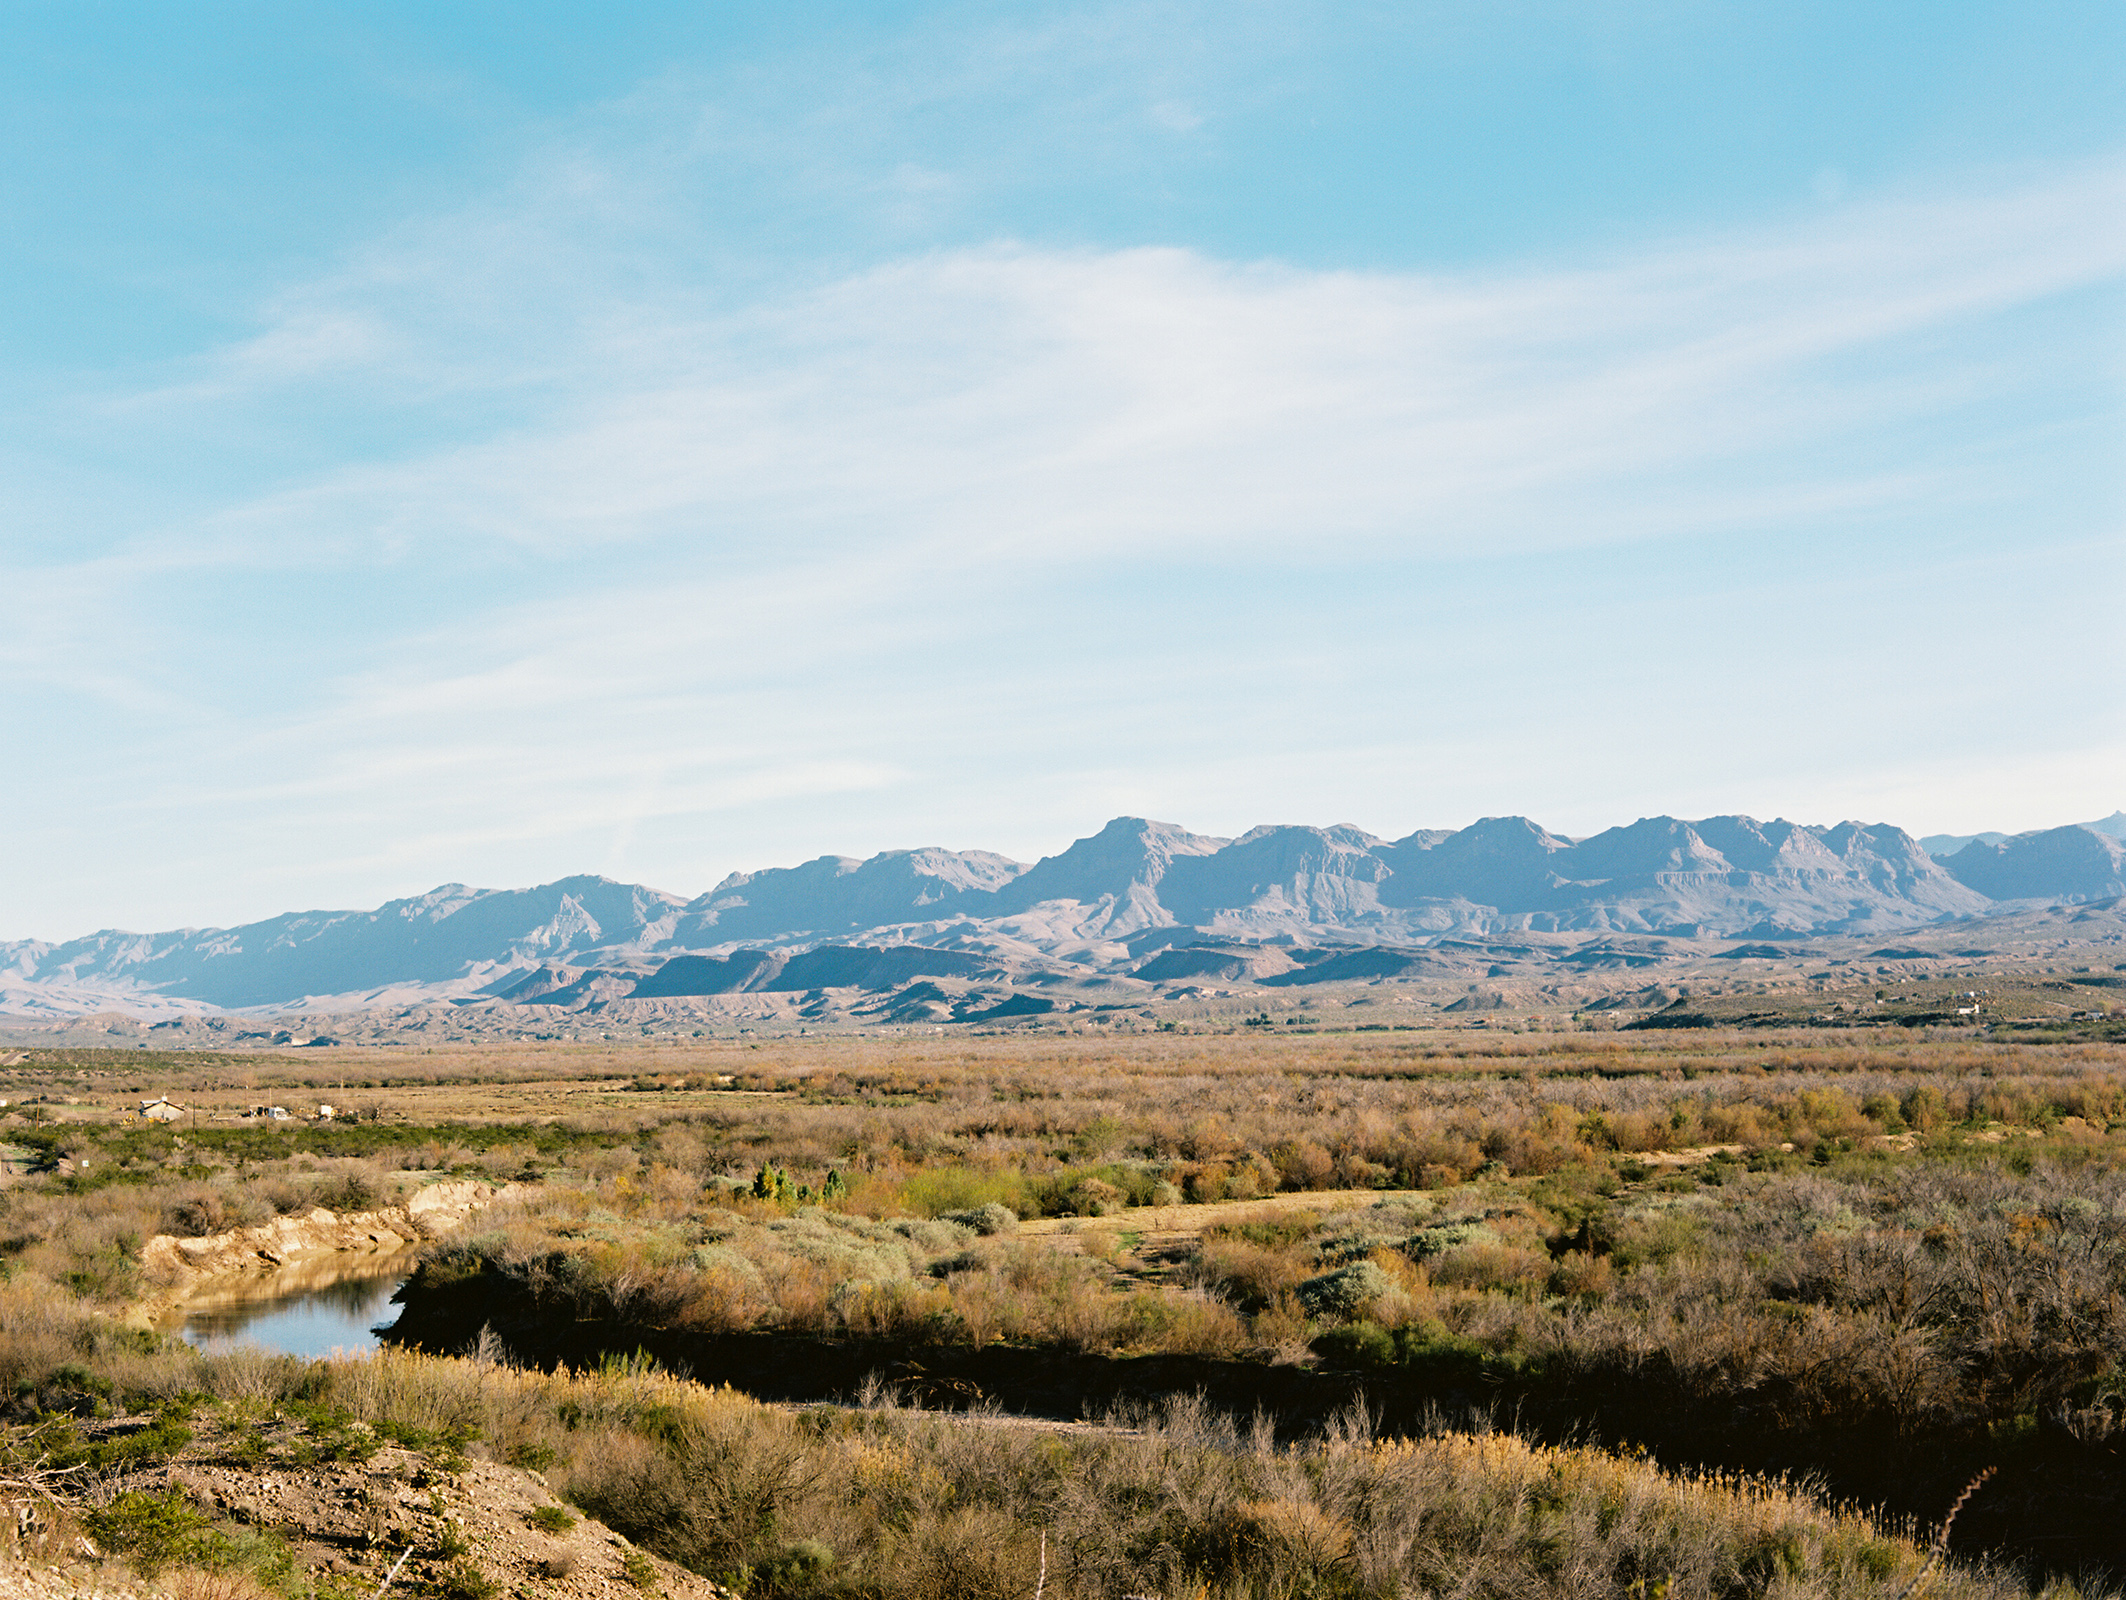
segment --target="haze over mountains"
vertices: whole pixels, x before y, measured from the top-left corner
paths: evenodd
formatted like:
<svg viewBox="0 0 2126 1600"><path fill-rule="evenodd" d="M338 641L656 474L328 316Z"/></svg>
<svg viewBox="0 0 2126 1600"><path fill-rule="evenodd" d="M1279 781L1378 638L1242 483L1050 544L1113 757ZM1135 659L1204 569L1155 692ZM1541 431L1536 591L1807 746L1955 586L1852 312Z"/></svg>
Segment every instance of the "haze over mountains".
<svg viewBox="0 0 2126 1600"><path fill-rule="evenodd" d="M1155 982L1207 975L1284 985L1386 976L1439 939L1542 934L1637 935L1770 941L1878 934L2003 910L2107 900L2126 894L2126 811L2097 822L2016 835L1937 839L1937 855L1897 827L1656 817L1574 841L1517 816L1384 841L1353 827L1267 826L1229 840L1127 817L1030 866L984 851L902 850L733 875L694 899L587 875L509 892L450 885L369 911L302 911L235 928L143 934L109 931L57 945L32 940L0 945L0 1011L51 1017L114 1008L142 1013L389 1004L448 999L565 1005L608 999L751 992L911 991L934 1010L954 1000L936 983L1118 974ZM997 1014L995 991L966 1017Z"/></svg>

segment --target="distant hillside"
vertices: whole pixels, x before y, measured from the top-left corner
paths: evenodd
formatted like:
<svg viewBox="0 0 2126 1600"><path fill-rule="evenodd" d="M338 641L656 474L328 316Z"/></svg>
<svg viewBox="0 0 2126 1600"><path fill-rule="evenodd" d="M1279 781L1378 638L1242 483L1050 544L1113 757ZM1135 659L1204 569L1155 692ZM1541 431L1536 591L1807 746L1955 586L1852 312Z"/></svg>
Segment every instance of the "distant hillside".
<svg viewBox="0 0 2126 1600"><path fill-rule="evenodd" d="M1936 835L1922 836L1919 841L1923 849L1937 861L1941 861L1974 843L1997 843L2010 836L1999 832L1986 832L1973 835Z"/></svg>
<svg viewBox="0 0 2126 1600"><path fill-rule="evenodd" d="M1966 840L1942 862L1897 827L1848 823L1825 827L1739 817L1649 818L1575 841L1516 816L1385 840L1351 826L1264 825L1229 841L1143 818L1120 818L1031 867L988 852L918 849L735 874L695 899L590 876L510 892L451 885L369 911L305 911L235 928L140 934L109 931L59 945L30 941L0 947L0 1011L33 1015L374 1005L453 998L535 1003L844 989L883 991L915 980L999 985L1102 974L1292 985L1418 969L1441 937L1572 933L1779 940L1821 935L1878 936L2010 905L2085 903L2126 893L2126 812L2097 824Z"/></svg>
<svg viewBox="0 0 2126 1600"><path fill-rule="evenodd" d="M58 945L30 942L0 946L0 1000L8 1010L35 1009L18 1003L25 988L133 993L225 1009L299 1004L309 997L371 996L380 1000L440 988L468 992L503 973L570 956L613 955L667 942L685 901L650 889L586 875L514 892L450 885L369 911L317 911L293 913L232 929L185 930L147 935L108 931Z"/></svg>
<svg viewBox="0 0 2126 1600"><path fill-rule="evenodd" d="M2082 824L1971 844L1950 857L1945 869L1966 885L1996 901L2034 901L2068 903L2107 899L2126 893L2126 842Z"/></svg>
<svg viewBox="0 0 2126 1600"><path fill-rule="evenodd" d="M2126 809L2121 809L2104 818L2079 825L2091 830L2117 839L2126 840Z"/></svg>
<svg viewBox="0 0 2126 1600"><path fill-rule="evenodd" d="M1997 845L2015 836L2000 832L1984 832L1971 835L1931 835L1920 838L1921 846L1937 860L1943 860L1974 843ZM2120 810L2108 817L2074 825L2109 837L2126 840L2126 810Z"/></svg>
<svg viewBox="0 0 2126 1600"><path fill-rule="evenodd" d="M827 856L794 868L732 874L708 893L686 904L671 936L681 946L717 945L736 941L837 934L953 915L962 903L989 896L1027 871L1024 865L991 853L925 849L886 852L865 860Z"/></svg>

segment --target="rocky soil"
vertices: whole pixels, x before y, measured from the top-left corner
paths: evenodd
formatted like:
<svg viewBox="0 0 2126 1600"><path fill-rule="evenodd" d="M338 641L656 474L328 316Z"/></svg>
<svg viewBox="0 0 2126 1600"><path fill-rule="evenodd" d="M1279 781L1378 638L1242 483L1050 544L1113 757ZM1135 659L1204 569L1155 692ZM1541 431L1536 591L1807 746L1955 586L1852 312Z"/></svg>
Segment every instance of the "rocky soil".
<svg viewBox="0 0 2126 1600"><path fill-rule="evenodd" d="M192 1418L193 1439L168 1458L100 1475L66 1491L59 1512L68 1527L32 1560L0 1561L0 1600L78 1600L90 1596L167 1596L174 1600L255 1600L260 1591L227 1566L181 1554L152 1561L108 1533L99 1549L94 1516L130 1495L181 1496L202 1518L203 1537L222 1545L257 1548L261 1537L284 1550L300 1580L318 1594L353 1600L383 1594L451 1600L728 1600L732 1592L641 1549L597 1520L563 1504L537 1472L468 1457L449 1445L419 1451L383 1441L364 1425L228 1407ZM83 1425L88 1441L115 1439L148 1425L135 1417Z"/></svg>

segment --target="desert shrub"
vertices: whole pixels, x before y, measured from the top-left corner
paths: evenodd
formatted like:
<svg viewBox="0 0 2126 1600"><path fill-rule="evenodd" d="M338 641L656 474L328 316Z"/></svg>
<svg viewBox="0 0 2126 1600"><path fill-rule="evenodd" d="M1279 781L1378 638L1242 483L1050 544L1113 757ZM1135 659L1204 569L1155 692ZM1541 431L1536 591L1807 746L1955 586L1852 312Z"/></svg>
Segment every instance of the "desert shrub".
<svg viewBox="0 0 2126 1600"><path fill-rule="evenodd" d="M425 1271L524 1291L554 1315L656 1322L676 1333L776 1326L826 1336L1009 1340L1082 1350L1211 1350L1301 1360L1311 1313L1298 1289L1364 1262L1400 1291L1312 1317L1355 1318L1351 1337L1393 1365L1433 1319L1481 1351L1499 1385L1528 1372L1518 1353L1533 1350L1600 1396L1626 1377L1656 1403L1712 1424L1752 1407L1758 1429L1867 1429L1902 1441L1991 1435L2035 1449L2059 1424L2075 1438L2114 1439L2116 1407L2088 1387L2114 1368L2126 1334L2121 1146L2108 1121L2126 1110L2126 1050L1870 1038L1165 1038L1112 1047L1036 1040L984 1044L839 1040L830 1048L764 1041L736 1075L747 1088L797 1091L672 1114L661 1092L568 1125L205 1129L181 1151L167 1132L90 1125L18 1129L41 1165L0 1194L0 1390L20 1414L136 1410L187 1389L285 1407L319 1381L368 1393L356 1409L409 1419L377 1425L439 1440L446 1425L482 1433L500 1458L571 1470L579 1434L633 1430L629 1415L562 1425L543 1391L491 1370L473 1384L433 1374L314 1378L301 1365L219 1356L212 1361L121 1339L107 1312L145 1287L134 1276L138 1240L174 1225L209 1226L242 1213L182 1210L209 1195L264 1213L316 1203L347 1177L384 1188L397 1167L538 1165L542 1192L436 1248ZM1285 1237L1269 1222L1212 1232L1178 1282L1147 1289L1119 1253L1105 1264L983 1230L985 1208L1072 1213L1110 1203L1232 1196L1264 1183L1455 1186L1384 1198ZM1297 1548L1310 1513L1233 1507L1233 1545ZM1672 1171L1632 1163L1653 1145L1731 1142L1756 1152ZM777 1199L736 1193L710 1175L778 1171ZM823 1211L798 1204L795 1189L846 1173L847 1194ZM823 1534L847 1587L870 1547ZM1911 1153L1861 1135L1894 1120L1924 1132ZM1988 1140L1975 1115L2043 1135ZM797 1535L787 1526L746 1559L771 1561ZM1249 1490L1264 1507L1302 1505L1274 1484ZM313 1429L303 1448L336 1451L341 1434ZM113 1386L54 1385L71 1366Z"/></svg>
<svg viewBox="0 0 2126 1600"><path fill-rule="evenodd" d="M1280 1141L1269 1150L1268 1157L1277 1174L1280 1187L1291 1190L1316 1190L1328 1187L1335 1176L1335 1161L1329 1151L1311 1137Z"/></svg>
<svg viewBox="0 0 2126 1600"><path fill-rule="evenodd" d="M127 1491L106 1506L85 1512L83 1522L101 1547L127 1557L142 1572L151 1576L177 1561L206 1566L224 1565L225 1542L214 1532L207 1518L179 1491L159 1493Z"/></svg>
<svg viewBox="0 0 2126 1600"><path fill-rule="evenodd" d="M1922 1084L1905 1091L1899 1109L1904 1123L1920 1133L1932 1133L1943 1127L1950 1119L1947 1103L1941 1090L1933 1085Z"/></svg>
<svg viewBox="0 0 2126 1600"><path fill-rule="evenodd" d="M1253 1344L1247 1322L1234 1308L1215 1296L1139 1292L1113 1305L1103 1324L1074 1340L1077 1348L1151 1349L1189 1355L1229 1359L1240 1356Z"/></svg>
<svg viewBox="0 0 2126 1600"><path fill-rule="evenodd" d="M1886 1132L1900 1132L1906 1126L1898 1098L1885 1091L1878 1091L1866 1097L1861 1106L1862 1114Z"/></svg>
<svg viewBox="0 0 2126 1600"><path fill-rule="evenodd" d="M1150 1203L1159 1180L1145 1166L1114 1162L1089 1169L1066 1168L1027 1177L1022 1190L1021 1214L1045 1216L1106 1216L1128 1207Z"/></svg>
<svg viewBox="0 0 2126 1600"><path fill-rule="evenodd" d="M1012 1171L943 1167L925 1169L907 1176L900 1185L899 1203L917 1215L933 1217L1000 1204L1024 1215L1021 1199L1022 1177Z"/></svg>
<svg viewBox="0 0 2126 1600"><path fill-rule="evenodd" d="M950 1221L901 1218L885 1221L809 1208L793 1217L772 1222L758 1236L736 1231L725 1241L731 1248L756 1254L765 1249L777 1250L826 1270L832 1283L884 1283L906 1278L964 1247L975 1235L972 1229Z"/></svg>
<svg viewBox="0 0 2126 1600"><path fill-rule="evenodd" d="M1297 1286L1298 1297L1307 1310L1315 1316L1353 1317L1367 1307L1399 1293L1395 1281L1372 1260L1360 1260L1305 1280Z"/></svg>
<svg viewBox="0 0 2126 1600"><path fill-rule="evenodd" d="M350 1165L341 1167L333 1173L314 1195L314 1204L333 1211L343 1213L371 1211L385 1203L385 1194L375 1175L367 1170Z"/></svg>
<svg viewBox="0 0 2126 1600"><path fill-rule="evenodd" d="M889 1546L896 1600L1022 1600L1028 1592L1026 1574L1037 1569L1038 1533L992 1504L942 1507L894 1538Z"/></svg>
<svg viewBox="0 0 2126 1600"><path fill-rule="evenodd" d="M1188 1277L1232 1296L1243 1307L1264 1307L1289 1290L1295 1290L1314 1272L1314 1252L1300 1245L1261 1245L1229 1235L1208 1235L1194 1257Z"/></svg>
<svg viewBox="0 0 2126 1600"><path fill-rule="evenodd" d="M944 1289L905 1281L882 1284L851 1283L835 1286L828 1304L839 1331L853 1337L916 1343L936 1342L948 1336L953 1324L953 1297Z"/></svg>
<svg viewBox="0 0 2126 1600"><path fill-rule="evenodd" d="M1066 1193L1064 1201L1072 1213L1080 1216L1099 1217L1109 1216L1122 1209L1126 1203L1126 1196L1121 1189L1098 1178L1085 1178L1073 1185Z"/></svg>
<svg viewBox="0 0 2126 1600"><path fill-rule="evenodd" d="M1473 1247L1497 1247L1503 1243L1498 1233L1481 1221L1465 1219L1423 1226L1410 1236L1406 1249L1416 1259L1429 1260Z"/></svg>
<svg viewBox="0 0 2126 1600"><path fill-rule="evenodd" d="M1182 1168L1179 1174L1184 1197L1189 1203L1207 1204L1216 1203L1227 1198L1226 1171L1222 1165L1197 1164Z"/></svg>
<svg viewBox="0 0 2126 1600"><path fill-rule="evenodd" d="M939 1220L972 1229L975 1233L987 1237L1014 1232L1019 1226L1019 1217L1007 1206L994 1201L981 1206L944 1214Z"/></svg>
<svg viewBox="0 0 2126 1600"><path fill-rule="evenodd" d="M1452 1332L1436 1318L1423 1318L1390 1328L1367 1318L1325 1331L1312 1342L1317 1355L1337 1366L1379 1369L1397 1367L1415 1370L1431 1382L1469 1384L1481 1378L1493 1356L1481 1341Z"/></svg>
<svg viewBox="0 0 2126 1600"><path fill-rule="evenodd" d="M308 1364L296 1357L243 1346L238 1346L202 1357L193 1378L201 1390L221 1400L276 1403L294 1396L303 1386L308 1375Z"/></svg>
<svg viewBox="0 0 2126 1600"><path fill-rule="evenodd" d="M162 1570L157 1576L157 1590L171 1600L281 1600L281 1591L272 1583L249 1571L229 1568L215 1569L181 1566Z"/></svg>
<svg viewBox="0 0 2126 1600"><path fill-rule="evenodd" d="M467 1556L461 1554L451 1561L434 1582L434 1592L439 1600L494 1600L500 1592L500 1585Z"/></svg>
<svg viewBox="0 0 2126 1600"><path fill-rule="evenodd" d="M1500 1243L1473 1242L1434 1257L1427 1264L1434 1282L1443 1286L1521 1293L1535 1291L1547 1285L1554 1268L1550 1257L1543 1251Z"/></svg>
<svg viewBox="0 0 2126 1600"><path fill-rule="evenodd" d="M833 1551L817 1539L803 1539L787 1547L776 1555L754 1566L748 1588L767 1596L802 1594L818 1586L836 1565Z"/></svg>
<svg viewBox="0 0 2126 1600"><path fill-rule="evenodd" d="M773 1555L780 1548L775 1536L787 1511L809 1491L816 1470L803 1437L758 1407L679 1387L655 1442L634 1435L604 1434L570 1464L565 1491L571 1500L625 1535L698 1572L724 1572Z"/></svg>
<svg viewBox="0 0 2126 1600"><path fill-rule="evenodd" d="M761 1267L749 1253L733 1244L721 1239L699 1246L686 1257L686 1264L696 1272L707 1276L728 1278L745 1285L758 1286L762 1281Z"/></svg>
<svg viewBox="0 0 2126 1600"><path fill-rule="evenodd" d="M181 1237L202 1237L226 1231L236 1226L237 1209L225 1193L206 1188L176 1200L165 1211L162 1231Z"/></svg>
<svg viewBox="0 0 2126 1600"><path fill-rule="evenodd" d="M1207 1229L1203 1236L1207 1243L1217 1241L1242 1241L1259 1247L1274 1248L1288 1247L1308 1242L1320 1226L1320 1217L1311 1210L1266 1213Z"/></svg>
<svg viewBox="0 0 2126 1600"><path fill-rule="evenodd" d="M1601 1300L1613 1289L1615 1278L1608 1257L1575 1250L1561 1255L1551 1270L1547 1284L1552 1293L1567 1297Z"/></svg>
<svg viewBox="0 0 2126 1600"><path fill-rule="evenodd" d="M137 1240L114 1239L92 1248L75 1251L69 1266L60 1273L60 1283L83 1300L109 1302L124 1301L137 1297L143 1287Z"/></svg>

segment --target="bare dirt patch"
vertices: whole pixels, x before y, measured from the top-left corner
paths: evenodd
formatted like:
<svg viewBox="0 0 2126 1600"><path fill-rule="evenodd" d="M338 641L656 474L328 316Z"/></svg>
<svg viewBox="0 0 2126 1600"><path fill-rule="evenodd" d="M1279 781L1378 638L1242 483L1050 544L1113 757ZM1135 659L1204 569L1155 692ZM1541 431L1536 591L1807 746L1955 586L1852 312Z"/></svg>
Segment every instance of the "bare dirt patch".
<svg viewBox="0 0 2126 1600"><path fill-rule="evenodd" d="M1041 1218L1022 1222L1019 1233L1032 1236L1075 1236L1091 1230L1124 1230L1143 1234L1148 1241L1156 1237L1194 1238L1211 1228L1282 1217L1293 1211L1306 1210L1324 1214L1369 1206L1391 1196L1408 1200L1414 1191L1391 1191L1360 1189L1285 1192L1253 1199L1164 1206L1133 1207L1103 1218Z"/></svg>
<svg viewBox="0 0 2126 1600"><path fill-rule="evenodd" d="M1385 1191L1371 1188L1281 1193L1256 1199L1130 1208L1102 1218L1043 1218L1024 1221L1018 1231L1055 1249L1095 1256L1106 1263L1118 1286L1161 1283L1170 1280L1199 1252L1205 1232L1218 1228L1284 1220L1301 1213L1319 1216L1369 1207L1389 1198L1406 1205L1424 1205L1420 1191Z"/></svg>

